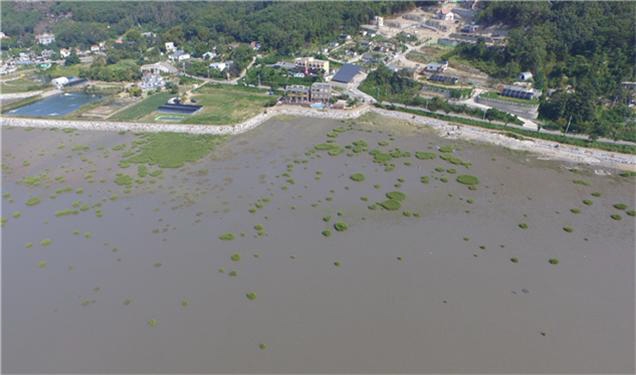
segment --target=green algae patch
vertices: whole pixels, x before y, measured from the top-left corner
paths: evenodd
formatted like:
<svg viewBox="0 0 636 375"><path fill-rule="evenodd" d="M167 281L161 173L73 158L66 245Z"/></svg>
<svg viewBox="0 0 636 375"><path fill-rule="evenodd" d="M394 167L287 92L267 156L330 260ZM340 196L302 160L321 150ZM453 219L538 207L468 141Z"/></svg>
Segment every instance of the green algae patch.
<svg viewBox="0 0 636 375"><path fill-rule="evenodd" d="M360 173L355 173L350 176L350 179L356 182L361 182L365 180L365 178L364 174Z"/></svg>
<svg viewBox="0 0 636 375"><path fill-rule="evenodd" d="M339 144L333 143L321 143L323 144L318 144L314 146L314 149L318 151L327 151L327 153L331 156L336 156L344 152L343 148L338 145Z"/></svg>
<svg viewBox="0 0 636 375"><path fill-rule="evenodd" d="M255 300L256 298L256 294L253 292L250 292L246 293L246 298L249 300Z"/></svg>
<svg viewBox="0 0 636 375"><path fill-rule="evenodd" d="M120 186L131 186L133 183L133 179L131 176L124 174L118 173L115 178L114 180L115 184L119 185Z"/></svg>
<svg viewBox="0 0 636 375"><path fill-rule="evenodd" d="M556 265L559 264L559 260L556 258L551 258L547 261L552 265Z"/></svg>
<svg viewBox="0 0 636 375"><path fill-rule="evenodd" d="M225 136L209 135L198 135L178 133L150 133L142 135L140 140L134 143L135 150L135 154L124 161L126 163L147 164L156 165L162 168L178 168L189 162L194 162L202 158L211 152L227 138Z"/></svg>
<svg viewBox="0 0 636 375"><path fill-rule="evenodd" d="M330 237L331 235L331 231L327 229L328 230L324 230L320 233L325 237Z"/></svg>
<svg viewBox="0 0 636 375"><path fill-rule="evenodd" d="M218 237L220 240L227 241L234 240L235 237L233 233L229 232L223 234Z"/></svg>
<svg viewBox="0 0 636 375"><path fill-rule="evenodd" d="M31 197L24 203L28 206L34 206L40 203L41 201L42 200L38 197Z"/></svg>
<svg viewBox="0 0 636 375"><path fill-rule="evenodd" d="M517 225L519 226L518 227L522 229L528 229L528 225L525 223L521 223Z"/></svg>
<svg viewBox="0 0 636 375"><path fill-rule="evenodd" d="M346 223L342 222L336 222L334 225L334 229L339 232L342 232L347 230L348 229L348 225Z"/></svg>
<svg viewBox="0 0 636 375"><path fill-rule="evenodd" d="M613 207L618 210L625 210L627 207L627 205L623 203L616 203L618 204L614 204Z"/></svg>
<svg viewBox="0 0 636 375"><path fill-rule="evenodd" d="M444 153L440 155L440 159L444 160L454 165L461 165L467 168L471 166L471 163L463 160L451 154L446 154Z"/></svg>
<svg viewBox="0 0 636 375"><path fill-rule="evenodd" d="M590 206L594 203L590 200L586 199L582 201L582 203L588 206Z"/></svg>
<svg viewBox="0 0 636 375"><path fill-rule="evenodd" d="M41 246L46 247L50 246L51 245L53 241L50 239L44 239L40 241Z"/></svg>
<svg viewBox="0 0 636 375"><path fill-rule="evenodd" d="M571 181L575 184L586 186L589 186L590 185L589 182L582 180L579 179Z"/></svg>
<svg viewBox="0 0 636 375"><path fill-rule="evenodd" d="M240 254L236 253L234 254L232 254L230 258L232 261L236 262L240 261L241 257L240 258Z"/></svg>
<svg viewBox="0 0 636 375"><path fill-rule="evenodd" d="M406 198L406 194L403 193L398 191L393 191L385 194L388 199L391 200L402 201Z"/></svg>
<svg viewBox="0 0 636 375"><path fill-rule="evenodd" d="M42 268L40 269L46 268L47 264L47 262L43 260L40 260L37 264L38 268Z"/></svg>
<svg viewBox="0 0 636 375"><path fill-rule="evenodd" d="M468 175L461 175L457 176L456 181L462 184L472 186L479 184L479 180L476 176Z"/></svg>
<svg viewBox="0 0 636 375"><path fill-rule="evenodd" d="M562 228L565 232L570 233L571 233L575 230L570 226L565 226Z"/></svg>
<svg viewBox="0 0 636 375"><path fill-rule="evenodd" d="M612 219L617 221L622 220L622 217L620 215L616 214L613 214L609 216L612 218Z"/></svg>
<svg viewBox="0 0 636 375"><path fill-rule="evenodd" d="M155 319L151 319L147 321L148 326L152 328L154 328L158 325L158 321Z"/></svg>
<svg viewBox="0 0 636 375"><path fill-rule="evenodd" d="M391 199L389 199L379 203L380 206L386 210L391 211L395 211L400 209L401 208L401 204L399 200Z"/></svg>
<svg viewBox="0 0 636 375"><path fill-rule="evenodd" d="M436 158L436 154L432 152L415 152L415 157L420 160L431 160Z"/></svg>

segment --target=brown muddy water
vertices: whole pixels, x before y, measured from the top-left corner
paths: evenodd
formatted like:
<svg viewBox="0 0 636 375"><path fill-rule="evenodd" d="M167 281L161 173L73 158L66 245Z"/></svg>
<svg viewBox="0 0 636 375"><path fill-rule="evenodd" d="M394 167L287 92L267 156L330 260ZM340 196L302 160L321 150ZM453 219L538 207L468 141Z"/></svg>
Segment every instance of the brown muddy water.
<svg viewBox="0 0 636 375"><path fill-rule="evenodd" d="M431 132L386 119L371 117L350 122L303 119L278 119L228 141L200 161L134 183L130 191L114 182L116 173L127 173L137 180L137 167L119 168L123 152L111 148L137 140L134 134L3 129L2 232L2 352L4 372L183 372L634 372L634 218L626 213L634 208L634 178L596 175L586 167L538 159L534 156L489 146L441 139ZM342 146L364 139L370 149L410 151L412 156L391 159L396 169L387 171L366 151L329 156L327 151L310 151L330 138ZM393 190L406 193L400 211L367 208ZM438 146L453 145L453 156L472 163L469 168L439 159ZM455 181L458 174L476 175L481 181L475 191ZM55 211L73 208L73 202L80 213L56 218ZM417 160L414 151L434 152L434 160ZM24 203L33 196L41 197L41 203L29 207ZM346 223L349 229L337 232L333 226L338 220ZM352 173L364 173L364 182L350 180ZM346 129L332 138L325 136L336 127ZM220 235L233 232L235 240L219 240ZM40 182L23 178L46 175ZM625 210L612 207L624 202Z"/></svg>

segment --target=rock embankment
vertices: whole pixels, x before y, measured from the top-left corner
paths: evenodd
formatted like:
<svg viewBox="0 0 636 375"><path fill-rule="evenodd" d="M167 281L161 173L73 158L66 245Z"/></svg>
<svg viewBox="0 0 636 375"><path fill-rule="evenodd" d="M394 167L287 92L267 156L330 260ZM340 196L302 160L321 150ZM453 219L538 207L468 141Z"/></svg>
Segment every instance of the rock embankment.
<svg viewBox="0 0 636 375"><path fill-rule="evenodd" d="M240 134L255 128L275 116L284 115L328 119L350 119L357 118L369 112L410 122L415 125L431 127L437 130L442 137L459 138L474 141L485 142L517 150L527 151L540 154L546 158L631 170L636 170L636 156L600 150L579 147L538 139L515 139L494 131L476 127L457 125L441 120L396 111L392 111L364 105L353 110L330 110L326 111L296 106L281 106L271 108L241 123L233 125L203 125L97 121L80 121L7 117L0 117L1 126L44 128L72 128L80 130L148 132L172 132L198 134L229 135Z"/></svg>

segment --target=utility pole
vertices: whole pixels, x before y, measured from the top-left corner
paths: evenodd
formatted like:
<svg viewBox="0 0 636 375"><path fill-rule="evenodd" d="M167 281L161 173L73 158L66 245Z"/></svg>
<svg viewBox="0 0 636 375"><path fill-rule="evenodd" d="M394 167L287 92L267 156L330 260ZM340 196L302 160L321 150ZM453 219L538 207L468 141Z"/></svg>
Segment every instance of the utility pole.
<svg viewBox="0 0 636 375"><path fill-rule="evenodd" d="M569 128L571 123L572 117L572 115L570 115L567 127L566 126L565 134L567 134Z"/></svg>

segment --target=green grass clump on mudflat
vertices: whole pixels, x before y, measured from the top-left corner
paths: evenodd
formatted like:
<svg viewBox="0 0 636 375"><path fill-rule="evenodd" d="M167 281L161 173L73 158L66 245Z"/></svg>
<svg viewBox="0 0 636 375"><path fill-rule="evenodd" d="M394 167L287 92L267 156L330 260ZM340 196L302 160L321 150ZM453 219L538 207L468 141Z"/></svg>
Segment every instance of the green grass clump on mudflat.
<svg viewBox="0 0 636 375"><path fill-rule="evenodd" d="M571 212L575 214L578 214L582 211L578 208L573 208L569 210L571 211Z"/></svg>
<svg viewBox="0 0 636 375"><path fill-rule="evenodd" d="M627 205L623 203L616 203L618 204L614 204L613 207L618 210L625 210L627 207Z"/></svg>
<svg viewBox="0 0 636 375"><path fill-rule="evenodd" d="M334 229L339 232L345 231L348 229L348 225L346 223L342 222L336 222L334 225Z"/></svg>
<svg viewBox="0 0 636 375"><path fill-rule="evenodd" d="M327 229L325 230L324 230L320 233L325 237L330 237L331 235L331 231Z"/></svg>
<svg viewBox="0 0 636 375"><path fill-rule="evenodd" d="M365 178L364 174L360 173L355 173L350 176L350 179L357 182L361 182L365 180Z"/></svg>
<svg viewBox="0 0 636 375"><path fill-rule="evenodd" d="M249 300L255 300L256 298L256 294L253 292L250 292L246 293L246 298Z"/></svg>
<svg viewBox="0 0 636 375"><path fill-rule="evenodd" d="M428 160L435 159L436 155L435 153L431 152L415 152L415 156L417 159L424 160Z"/></svg>
<svg viewBox="0 0 636 375"><path fill-rule="evenodd" d="M451 154L443 153L440 156L441 159L455 165L461 165L467 168L471 166L471 163L463 160Z"/></svg>
<svg viewBox="0 0 636 375"><path fill-rule="evenodd" d="M157 165L163 168L178 168L189 162L197 161L207 155L226 139L226 136L206 135L198 135L178 133L153 133L143 135L142 141L136 143L137 153L124 161L128 163L148 164Z"/></svg>
<svg viewBox="0 0 636 375"><path fill-rule="evenodd" d="M612 219L617 221L622 220L622 217L620 215L616 214L613 214L609 216L612 218Z"/></svg>
<svg viewBox="0 0 636 375"><path fill-rule="evenodd" d="M586 199L582 201L582 203L588 206L590 206L594 203L590 200Z"/></svg>
<svg viewBox="0 0 636 375"><path fill-rule="evenodd" d="M44 239L40 241L41 246L46 247L52 244L53 241L50 239Z"/></svg>
<svg viewBox="0 0 636 375"><path fill-rule="evenodd" d="M577 184L585 186L589 186L590 184L586 181L578 179L571 181L575 184Z"/></svg>
<svg viewBox="0 0 636 375"><path fill-rule="evenodd" d="M119 173L118 172L114 181L117 185L122 186L131 186L133 182L133 178L130 176L125 174Z"/></svg>
<svg viewBox="0 0 636 375"><path fill-rule="evenodd" d="M34 206L40 203L41 201L42 200L38 197L31 197L24 203L28 206Z"/></svg>
<svg viewBox="0 0 636 375"><path fill-rule="evenodd" d="M627 209L626 213L628 216L632 216L632 217L636 216L636 210L632 209L628 210Z"/></svg>
<svg viewBox="0 0 636 375"><path fill-rule="evenodd" d="M553 265L555 265L559 264L559 260L556 258L550 258L548 262Z"/></svg>
<svg viewBox="0 0 636 375"><path fill-rule="evenodd" d="M525 223L521 223L517 225L519 226L518 227L522 229L528 229L528 225Z"/></svg>
<svg viewBox="0 0 636 375"><path fill-rule="evenodd" d="M219 236L218 238L221 240L227 241L234 240L235 237L233 233L229 232L228 232Z"/></svg>
<svg viewBox="0 0 636 375"><path fill-rule="evenodd" d="M401 204L399 200L391 199L389 199L379 203L380 206L386 210L391 211L395 211L400 209L401 208Z"/></svg>
<svg viewBox="0 0 636 375"><path fill-rule="evenodd" d="M240 254L236 253L234 254L232 254L230 258L232 261L236 262L240 261L241 257L240 258Z"/></svg>
<svg viewBox="0 0 636 375"><path fill-rule="evenodd" d="M406 194L403 193L398 191L394 191L385 194L388 199L392 200L402 201L406 198Z"/></svg>
<svg viewBox="0 0 636 375"><path fill-rule="evenodd" d="M565 232L570 233L574 231L574 229L570 226L566 226L562 228Z"/></svg>
<svg viewBox="0 0 636 375"><path fill-rule="evenodd" d="M452 153L454 149L453 148L451 145L446 145L439 147L439 152L444 153Z"/></svg>
<svg viewBox="0 0 636 375"><path fill-rule="evenodd" d="M456 181L462 184L468 185L470 186L479 184L479 180L476 176L468 175L459 175L456 179Z"/></svg>

